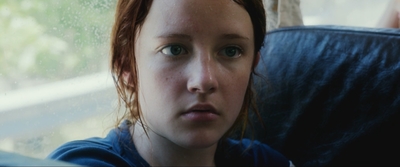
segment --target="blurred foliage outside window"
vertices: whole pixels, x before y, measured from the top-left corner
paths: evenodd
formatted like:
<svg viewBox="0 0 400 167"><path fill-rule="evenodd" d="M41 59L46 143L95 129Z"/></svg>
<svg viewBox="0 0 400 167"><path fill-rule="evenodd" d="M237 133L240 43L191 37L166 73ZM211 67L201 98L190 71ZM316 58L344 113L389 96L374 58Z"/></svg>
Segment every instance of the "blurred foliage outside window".
<svg viewBox="0 0 400 167"><path fill-rule="evenodd" d="M109 70L108 64L109 58L109 44L110 34L114 18L116 0L0 0L0 96L7 97L6 93L25 88L33 88L37 86L100 72ZM93 112L97 114L89 119L76 121L45 132L39 130L22 136L10 136L6 138L0 138L0 149L5 151L14 152L38 158L44 158L54 149L64 142L104 134L106 128L113 123L112 118L106 120L104 114L98 112L99 108L93 105ZM23 114L19 113L16 117L27 117L31 114L28 108ZM62 115L58 110L53 109L53 115ZM36 119L28 123L35 123ZM3 127L12 129L15 127ZM71 115L77 117L81 115ZM1 121L0 126L4 126Z"/></svg>
<svg viewBox="0 0 400 167"><path fill-rule="evenodd" d="M108 69L109 39L115 8L115 0L0 0L0 92L56 81L106 70Z"/></svg>

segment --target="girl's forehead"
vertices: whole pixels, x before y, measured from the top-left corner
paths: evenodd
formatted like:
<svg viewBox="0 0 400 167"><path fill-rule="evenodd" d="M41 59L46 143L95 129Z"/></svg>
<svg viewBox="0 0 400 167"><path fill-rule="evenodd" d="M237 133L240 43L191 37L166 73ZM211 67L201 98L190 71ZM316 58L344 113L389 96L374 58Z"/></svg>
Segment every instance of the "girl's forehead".
<svg viewBox="0 0 400 167"><path fill-rule="evenodd" d="M244 8L232 0L158 0L154 1L146 18L143 29L147 28L152 29L157 33L168 31L182 31L201 32L218 30L221 31L242 31L246 29L250 26L252 26L250 16Z"/></svg>
<svg viewBox="0 0 400 167"><path fill-rule="evenodd" d="M225 15L233 17L247 13L243 7L237 3L231 0L157 0L153 2L149 13L156 11L170 17L179 16L206 16ZM212 17L207 18L212 20Z"/></svg>

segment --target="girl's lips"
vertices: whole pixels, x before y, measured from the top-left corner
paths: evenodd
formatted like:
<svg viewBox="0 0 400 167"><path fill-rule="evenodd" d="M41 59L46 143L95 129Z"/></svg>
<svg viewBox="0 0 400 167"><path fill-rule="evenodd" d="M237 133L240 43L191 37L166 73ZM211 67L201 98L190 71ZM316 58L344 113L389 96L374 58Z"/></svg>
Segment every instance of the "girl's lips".
<svg viewBox="0 0 400 167"><path fill-rule="evenodd" d="M191 121L197 121L201 122L206 121L212 121L218 118L220 114L219 114L213 106L209 104L197 104L193 106L186 111L182 113L182 117Z"/></svg>
<svg viewBox="0 0 400 167"><path fill-rule="evenodd" d="M189 113L192 112L207 112L217 114L215 115L220 115L213 106L214 105L208 104L202 103L204 104L198 104L194 105L187 110L188 111L183 112L183 114Z"/></svg>

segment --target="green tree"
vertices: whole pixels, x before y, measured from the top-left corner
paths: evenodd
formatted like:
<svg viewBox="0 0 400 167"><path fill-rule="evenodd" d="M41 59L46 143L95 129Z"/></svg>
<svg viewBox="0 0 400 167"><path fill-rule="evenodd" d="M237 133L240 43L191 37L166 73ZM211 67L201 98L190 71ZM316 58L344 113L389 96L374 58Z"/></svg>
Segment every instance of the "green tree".
<svg viewBox="0 0 400 167"><path fill-rule="evenodd" d="M4 0L0 0L0 92L11 89L16 89L22 87L69 78L76 76L89 74L95 72L108 69L109 39L115 8L115 0Z"/></svg>

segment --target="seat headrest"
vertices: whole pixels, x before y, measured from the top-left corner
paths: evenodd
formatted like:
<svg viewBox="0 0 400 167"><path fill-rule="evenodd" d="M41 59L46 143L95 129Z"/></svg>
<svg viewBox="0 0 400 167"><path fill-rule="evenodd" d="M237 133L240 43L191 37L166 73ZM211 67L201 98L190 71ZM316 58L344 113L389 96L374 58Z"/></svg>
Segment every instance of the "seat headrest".
<svg viewBox="0 0 400 167"><path fill-rule="evenodd" d="M390 150L396 151L400 149L399 138L397 132L400 127L399 113L400 107L400 30L337 26L302 26L278 29L267 34L261 52L261 59L256 69L260 76L255 76L255 86L258 97L258 107L267 129L257 128L262 126L256 123L256 138L269 144L286 155L297 165L330 165L375 164L390 163L397 159L391 154Z"/></svg>

